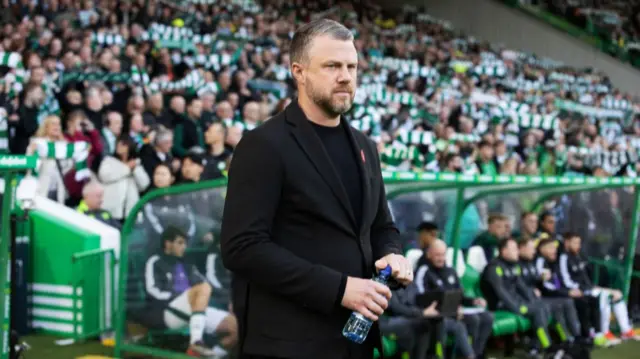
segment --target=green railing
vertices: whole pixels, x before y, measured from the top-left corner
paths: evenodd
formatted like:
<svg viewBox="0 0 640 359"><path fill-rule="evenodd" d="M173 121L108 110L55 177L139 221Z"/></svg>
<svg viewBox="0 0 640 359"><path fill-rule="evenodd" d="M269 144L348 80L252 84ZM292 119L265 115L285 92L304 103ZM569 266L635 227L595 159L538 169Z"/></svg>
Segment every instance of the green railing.
<svg viewBox="0 0 640 359"><path fill-rule="evenodd" d="M112 331L114 327L116 309L115 294L115 279L117 261L114 248L93 250L77 253L72 256L72 266L75 279L73 285L73 311L74 315L73 322L74 329L73 338L76 342ZM86 328L80 333L79 328L84 326L85 321L78 315L84 315L78 305L79 302L85 303L97 300L99 309L96 328L87 332ZM91 297L96 293L98 297Z"/></svg>

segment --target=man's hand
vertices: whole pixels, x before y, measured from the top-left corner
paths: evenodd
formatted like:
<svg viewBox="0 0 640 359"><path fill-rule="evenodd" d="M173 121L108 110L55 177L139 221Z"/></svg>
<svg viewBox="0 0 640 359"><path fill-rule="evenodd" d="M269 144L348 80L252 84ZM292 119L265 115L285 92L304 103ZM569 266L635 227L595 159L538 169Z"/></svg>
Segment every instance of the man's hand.
<svg viewBox="0 0 640 359"><path fill-rule="evenodd" d="M391 290L386 286L369 279L365 279L353 277L348 277L344 295L341 302L342 306L349 309L354 310L358 312L371 320L376 321L388 306L388 302L391 297Z"/></svg>
<svg viewBox="0 0 640 359"><path fill-rule="evenodd" d="M464 318L463 307L461 306L459 306L457 310L457 318L458 320L462 320Z"/></svg>
<svg viewBox="0 0 640 359"><path fill-rule="evenodd" d="M430 307L425 308L422 313L424 317L426 317L430 318L439 316L439 313L437 309L436 308L438 303L435 301L428 306Z"/></svg>
<svg viewBox="0 0 640 359"><path fill-rule="evenodd" d="M622 299L622 292L618 290L614 289L606 289L606 290L612 298L614 302L616 302Z"/></svg>
<svg viewBox="0 0 640 359"><path fill-rule="evenodd" d="M571 289L569 292L569 296L573 298L579 298L583 296L583 294L581 290L577 289Z"/></svg>
<svg viewBox="0 0 640 359"><path fill-rule="evenodd" d="M539 289L538 288L534 288L533 290L536 297L539 297L537 298L541 297L541 293Z"/></svg>
<svg viewBox="0 0 640 359"><path fill-rule="evenodd" d="M487 304L486 300L483 298L475 298L473 301L473 305L477 307L486 308Z"/></svg>
<svg viewBox="0 0 640 359"><path fill-rule="evenodd" d="M391 266L392 272L392 277L397 281L403 285L407 285L413 281L413 267L411 264L404 256L396 254L390 254L383 257L375 262L375 266L379 271L387 267L387 265Z"/></svg>
<svg viewBox="0 0 640 359"><path fill-rule="evenodd" d="M547 281L551 279L551 273L549 269L543 269L542 274L541 276L543 281Z"/></svg>

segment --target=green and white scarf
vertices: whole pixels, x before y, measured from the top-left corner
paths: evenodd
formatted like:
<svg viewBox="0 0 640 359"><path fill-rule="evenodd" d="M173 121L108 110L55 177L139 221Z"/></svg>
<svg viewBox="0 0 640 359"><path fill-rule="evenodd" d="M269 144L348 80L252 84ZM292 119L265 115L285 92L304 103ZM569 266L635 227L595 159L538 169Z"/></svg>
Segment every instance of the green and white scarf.
<svg viewBox="0 0 640 359"><path fill-rule="evenodd" d="M63 160L72 159L75 164L75 177L76 181L80 181L90 177L91 173L87 165L87 161L89 153L90 147L89 143L85 142L75 142L71 143L63 141L55 142L37 138L32 140L36 145L36 154L41 158Z"/></svg>

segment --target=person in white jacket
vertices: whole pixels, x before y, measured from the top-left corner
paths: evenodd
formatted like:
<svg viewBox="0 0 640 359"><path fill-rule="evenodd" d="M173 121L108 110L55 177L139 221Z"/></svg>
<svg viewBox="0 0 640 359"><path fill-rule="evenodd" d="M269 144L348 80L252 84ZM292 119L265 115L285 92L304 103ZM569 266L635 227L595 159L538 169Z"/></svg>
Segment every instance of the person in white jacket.
<svg viewBox="0 0 640 359"><path fill-rule="evenodd" d="M115 219L124 220L140 197L139 194L148 188L150 181L149 177L140 163L140 159L136 157L136 145L130 137L126 136L121 136L117 141L114 155L105 157L100 165L98 173L98 178L104 186L104 197L103 208L109 211Z"/></svg>

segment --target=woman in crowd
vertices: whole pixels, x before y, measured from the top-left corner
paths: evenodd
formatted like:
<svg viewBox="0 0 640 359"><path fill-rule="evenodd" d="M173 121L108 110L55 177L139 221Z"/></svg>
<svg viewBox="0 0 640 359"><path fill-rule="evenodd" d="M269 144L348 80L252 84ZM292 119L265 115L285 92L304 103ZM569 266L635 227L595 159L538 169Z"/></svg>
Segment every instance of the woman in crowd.
<svg viewBox="0 0 640 359"><path fill-rule="evenodd" d="M137 155L136 144L130 136L124 135L117 140L116 147L114 155L105 157L101 163L98 174L98 178L104 186L104 196L103 209L109 211L115 219L122 221L127 217L135 204L139 199L139 193L145 191L150 183L149 177L141 165L140 160Z"/></svg>

